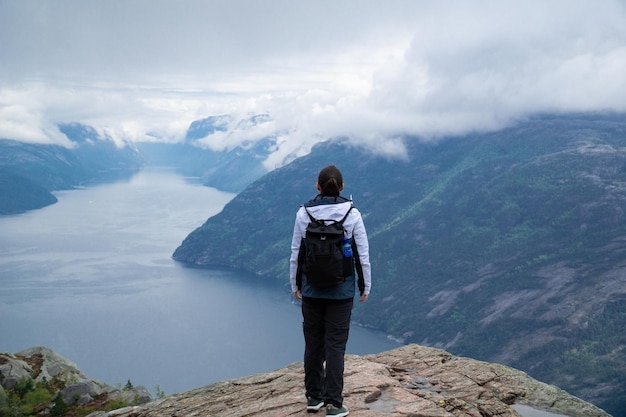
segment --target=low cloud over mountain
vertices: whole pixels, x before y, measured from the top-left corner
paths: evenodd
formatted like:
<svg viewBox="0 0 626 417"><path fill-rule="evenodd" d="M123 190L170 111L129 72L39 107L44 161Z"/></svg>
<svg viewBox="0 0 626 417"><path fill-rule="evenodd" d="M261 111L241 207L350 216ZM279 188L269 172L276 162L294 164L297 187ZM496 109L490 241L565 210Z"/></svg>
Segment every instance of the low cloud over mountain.
<svg viewBox="0 0 626 417"><path fill-rule="evenodd" d="M268 114L267 122L256 127L264 132L236 128L228 133L214 135L206 145L215 149L227 147L236 137L248 138L276 135L276 144L264 164L272 169L308 152L315 143L334 137L344 137L388 155L404 155L397 136L410 135L424 139L473 131L496 130L536 112L626 110L626 47L625 6L621 1L541 2L392 1L388 2L284 2L265 4L244 0L232 2L119 2L70 0L52 4L30 1L0 3L0 38L3 58L0 67L0 137L30 142L70 144L57 125L76 121L92 127L100 134L118 141L182 141L191 122L214 115L228 114L241 121L251 114Z"/></svg>

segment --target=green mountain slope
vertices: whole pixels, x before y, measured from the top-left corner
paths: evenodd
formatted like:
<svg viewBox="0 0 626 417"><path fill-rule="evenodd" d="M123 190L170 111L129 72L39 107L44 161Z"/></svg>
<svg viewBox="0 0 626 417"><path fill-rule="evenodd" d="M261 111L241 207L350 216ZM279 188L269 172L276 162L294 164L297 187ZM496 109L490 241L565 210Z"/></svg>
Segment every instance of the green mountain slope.
<svg viewBox="0 0 626 417"><path fill-rule="evenodd" d="M294 216L299 204L313 196L317 171L333 162L343 170L346 183L345 195L352 194L356 204L363 213L370 238L373 270L373 293L366 305L356 307L353 318L363 325L382 329L399 339L444 348L456 354L503 363L525 370L538 379L553 383L618 415L626 406L626 227L626 115L538 117L502 131L424 143L407 137L407 159L385 159L336 141L318 145L312 153L256 181L228 204L222 212L191 233L173 255L176 260L197 265L219 265L239 268L287 281L289 248Z"/></svg>

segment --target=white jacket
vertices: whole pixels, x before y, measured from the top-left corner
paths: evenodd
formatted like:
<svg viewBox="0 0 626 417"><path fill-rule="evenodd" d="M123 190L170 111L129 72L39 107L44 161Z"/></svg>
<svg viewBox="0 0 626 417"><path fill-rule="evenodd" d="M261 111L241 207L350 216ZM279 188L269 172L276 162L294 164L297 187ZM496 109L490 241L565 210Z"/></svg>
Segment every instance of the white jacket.
<svg viewBox="0 0 626 417"><path fill-rule="evenodd" d="M369 294L371 287L371 269L369 257L369 245L366 230L360 212L354 206L343 224L346 234L346 238L352 238L356 244L363 275L363 279L365 286L364 294ZM296 275L298 264L298 255L302 239L305 235L310 219L304 208L300 207L296 215L291 247L290 268L290 281L292 293L298 291L296 280ZM340 221L349 209L352 203L349 201L326 204L319 204L307 205L307 209L315 219L333 220Z"/></svg>

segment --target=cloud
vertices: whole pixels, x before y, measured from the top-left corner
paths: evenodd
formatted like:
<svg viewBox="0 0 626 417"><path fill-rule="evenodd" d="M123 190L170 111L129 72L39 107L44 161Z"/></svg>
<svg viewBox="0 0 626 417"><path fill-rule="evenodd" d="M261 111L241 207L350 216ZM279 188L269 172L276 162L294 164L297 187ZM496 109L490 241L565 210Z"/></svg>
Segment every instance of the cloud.
<svg viewBox="0 0 626 417"><path fill-rule="evenodd" d="M400 117L389 127L419 135L461 134L469 130L497 128L529 113L555 111L626 110L626 90L625 77L618 75L626 70L626 27L620 23L624 16L624 8L618 3L604 9L566 7L565 3L554 2L514 4L499 1L480 11L474 10L474 4L465 3L430 25L426 21L416 33L402 60L375 74L372 91L363 107L379 114L387 111Z"/></svg>
<svg viewBox="0 0 626 417"><path fill-rule="evenodd" d="M619 0L595 1L411 1L303 1L283 0L264 2L249 0L222 1L118 0L0 1L0 137L29 141L65 143L55 124L65 122L84 122L122 142L126 140L181 141L191 121L213 115L232 114L237 121L251 114L269 114L272 120L252 130L240 128L207 139L207 145L218 148L248 141L273 132L277 138L276 152L265 163L271 169L307 152L315 143L334 137L348 137L356 143L389 155L402 155L401 136L414 135L424 139L479 130L497 129L535 112L598 111L626 111L626 5Z"/></svg>
<svg viewBox="0 0 626 417"><path fill-rule="evenodd" d="M196 140L195 144L201 147L217 151L231 150L237 147L247 149L253 146L257 142L265 138L276 136L276 130L275 123L270 119L255 114L254 120L251 118L241 120L232 118L224 121L223 130L218 130L201 139Z"/></svg>
<svg viewBox="0 0 626 417"><path fill-rule="evenodd" d="M0 91L0 139L4 138L27 142L47 142L60 144L66 146L70 145L69 140L59 131L58 127L45 116L45 107L38 98L39 94L32 88L16 88L10 89L2 88Z"/></svg>

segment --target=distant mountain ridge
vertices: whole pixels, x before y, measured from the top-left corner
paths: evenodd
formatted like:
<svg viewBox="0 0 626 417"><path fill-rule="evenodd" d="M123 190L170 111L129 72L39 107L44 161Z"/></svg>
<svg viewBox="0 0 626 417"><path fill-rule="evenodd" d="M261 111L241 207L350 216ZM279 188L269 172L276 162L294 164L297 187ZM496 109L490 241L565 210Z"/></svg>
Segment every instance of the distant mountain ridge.
<svg viewBox="0 0 626 417"><path fill-rule="evenodd" d="M346 190L363 213L370 240L373 269L373 295L366 305L356 307L353 318L363 325L381 329L404 341L445 348L453 353L514 366L613 412L626 409L626 263L626 115L565 115L536 117L501 131L428 142L406 137L407 160L391 160L351 146L345 141L331 141L317 145L310 154L265 175L245 189L219 213L189 235L173 255L175 260L196 265L217 265L238 268L287 281L289 247L295 212L299 205L313 196L316 176L321 167L334 162L344 171Z"/></svg>
<svg viewBox="0 0 626 417"><path fill-rule="evenodd" d="M99 136L93 128L78 123L58 125L60 129L75 145L72 149L58 145L25 143L7 139L0 139L0 215L18 213L47 206L57 201L51 191L71 188L97 182L128 177L142 167L143 161L135 148L129 144L120 148L109 138Z"/></svg>
<svg viewBox="0 0 626 417"><path fill-rule="evenodd" d="M230 192L239 192L255 180L267 173L268 169L262 164L276 144L276 136L271 134L259 138L254 135L248 140L240 139L262 124L269 121L268 115L256 114L240 119L227 115L211 116L193 121L187 130L184 141L179 143L158 143L148 142L138 143L137 147L148 164L155 165L174 165L181 174L200 178L203 185ZM212 135L222 133L228 141L226 144L216 144L215 149L210 146L213 140Z"/></svg>
<svg viewBox="0 0 626 417"><path fill-rule="evenodd" d="M67 137L74 146L68 147L57 145L24 143L7 138L0 140L0 215L13 214L44 207L58 201L51 191L72 188L88 184L128 177L146 165L161 165L173 167L182 175L199 178L202 184L230 192L238 192L268 171L263 163L276 145L276 136L269 133L260 138L255 130L270 122L269 115L256 114L239 119L231 115L211 116L193 121L187 130L184 141L180 143L149 142L127 143L118 147L111 138L98 133L95 128L81 123L64 123L58 125L59 131ZM227 141L214 146L222 149L214 150L211 146L211 141ZM216 133L222 133L226 136L218 139L210 137Z"/></svg>

